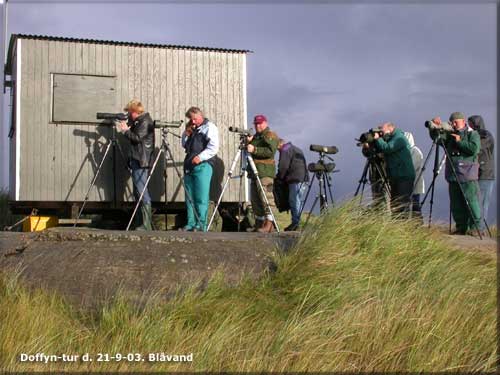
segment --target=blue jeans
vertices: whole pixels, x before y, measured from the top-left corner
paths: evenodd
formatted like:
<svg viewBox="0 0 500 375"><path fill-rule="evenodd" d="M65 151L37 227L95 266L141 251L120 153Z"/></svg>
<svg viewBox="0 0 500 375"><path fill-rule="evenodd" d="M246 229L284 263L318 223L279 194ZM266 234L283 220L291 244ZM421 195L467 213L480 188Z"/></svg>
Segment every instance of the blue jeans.
<svg viewBox="0 0 500 375"><path fill-rule="evenodd" d="M203 162L195 166L193 170L185 172L184 181L185 188L187 192L185 199L187 210L187 226L189 229L196 228L205 231L207 223L207 217L209 202L210 187L213 170L211 165L207 162ZM200 222L197 222L195 211L200 220ZM193 202L187 197L188 193Z"/></svg>
<svg viewBox="0 0 500 375"><path fill-rule="evenodd" d="M149 168L141 168L139 162L136 160L130 160L130 167L132 171L133 189L136 202L138 200L143 189L146 184L147 178L148 178ZM146 189L143 196L142 200L142 204L151 204L151 200L148 189Z"/></svg>
<svg viewBox="0 0 500 375"><path fill-rule="evenodd" d="M487 220L491 194L492 194L493 188L495 184L495 180L478 180L479 184L480 192L480 200L481 214L482 216L480 224L480 229L485 231L485 224L483 219Z"/></svg>
<svg viewBox="0 0 500 375"><path fill-rule="evenodd" d="M300 219L300 215L302 207L302 202L305 194L307 190L308 184L307 182L302 182L298 183L293 183L289 184L289 203L291 212L292 220L292 225L299 225Z"/></svg>

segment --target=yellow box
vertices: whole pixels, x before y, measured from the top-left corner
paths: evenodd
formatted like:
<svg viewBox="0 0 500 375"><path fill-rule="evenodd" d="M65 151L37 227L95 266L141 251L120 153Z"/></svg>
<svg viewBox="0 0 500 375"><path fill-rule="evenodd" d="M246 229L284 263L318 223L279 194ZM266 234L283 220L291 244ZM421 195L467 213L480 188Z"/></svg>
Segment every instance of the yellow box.
<svg viewBox="0 0 500 375"><path fill-rule="evenodd" d="M41 231L47 228L54 227L58 226L58 218L55 216L32 216L23 223L23 231L28 232Z"/></svg>

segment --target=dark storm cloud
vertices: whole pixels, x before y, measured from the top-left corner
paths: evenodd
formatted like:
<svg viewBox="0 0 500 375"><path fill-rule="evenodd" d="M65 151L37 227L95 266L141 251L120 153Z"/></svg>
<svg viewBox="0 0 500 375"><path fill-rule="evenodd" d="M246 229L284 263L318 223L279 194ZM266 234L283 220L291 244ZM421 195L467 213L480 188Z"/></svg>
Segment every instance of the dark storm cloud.
<svg viewBox="0 0 500 375"><path fill-rule="evenodd" d="M350 196L355 188L365 161L353 140L362 132L385 121L392 121L406 130L412 131L419 146L425 154L431 144L423 124L425 120L437 115L447 118L452 111L460 110L468 114L481 114L496 138L496 4L399 5L395 4L301 4L189 5L171 4L55 4L41 5L13 3L11 7L11 31L16 32L77 37L250 49L255 53L248 55L248 114L265 113L270 119L272 127L283 137L306 149L310 143L338 145L341 151L334 157L341 173L335 175L335 191L338 196ZM441 178L437 186L436 211L440 218L447 219L448 201L445 182ZM138 14L143 21L139 29L128 21L129 17ZM306 151L309 161L318 156ZM429 180L432 167L428 166L427 176Z"/></svg>

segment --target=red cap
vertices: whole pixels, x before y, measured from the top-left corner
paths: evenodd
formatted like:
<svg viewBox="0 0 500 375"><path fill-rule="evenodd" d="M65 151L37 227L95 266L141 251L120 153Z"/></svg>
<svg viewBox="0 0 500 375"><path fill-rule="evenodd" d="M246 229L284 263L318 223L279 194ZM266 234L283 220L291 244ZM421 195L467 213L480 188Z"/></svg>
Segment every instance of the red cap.
<svg viewBox="0 0 500 375"><path fill-rule="evenodd" d="M259 124L265 122L267 122L267 118L263 115L256 115L254 118L254 124Z"/></svg>

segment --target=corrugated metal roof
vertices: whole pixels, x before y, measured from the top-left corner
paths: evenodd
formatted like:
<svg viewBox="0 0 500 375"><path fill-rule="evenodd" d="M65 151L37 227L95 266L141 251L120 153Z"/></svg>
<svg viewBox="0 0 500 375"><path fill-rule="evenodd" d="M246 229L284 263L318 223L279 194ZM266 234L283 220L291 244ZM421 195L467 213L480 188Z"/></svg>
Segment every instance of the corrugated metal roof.
<svg viewBox="0 0 500 375"><path fill-rule="evenodd" d="M249 53L253 52L249 50L208 47L202 47L181 45L165 44L144 43L134 42L128 42L107 40L103 40L79 38L62 37L38 35L22 34L12 34L10 39L8 55L8 59L5 68L6 73L10 74L11 69L10 62L12 55L12 50L17 39L30 39L56 41L69 42L85 43L100 44L115 45L137 47L153 47L158 48L181 49L218 52L233 53Z"/></svg>

